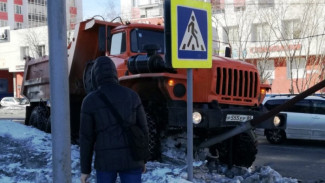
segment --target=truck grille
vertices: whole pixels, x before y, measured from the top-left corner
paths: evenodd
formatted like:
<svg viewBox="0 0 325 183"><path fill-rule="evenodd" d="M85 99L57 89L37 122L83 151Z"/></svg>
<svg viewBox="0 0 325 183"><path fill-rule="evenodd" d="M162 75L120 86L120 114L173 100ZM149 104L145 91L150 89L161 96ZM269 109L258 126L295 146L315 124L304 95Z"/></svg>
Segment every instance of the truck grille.
<svg viewBox="0 0 325 183"><path fill-rule="evenodd" d="M249 100L246 102L250 102L250 98L256 98L257 94L258 79L258 75L257 72L228 68L224 68L218 67L217 69L216 88L216 92L219 96L220 95L227 97L225 99L228 97L232 97L233 100L237 100L244 101Z"/></svg>

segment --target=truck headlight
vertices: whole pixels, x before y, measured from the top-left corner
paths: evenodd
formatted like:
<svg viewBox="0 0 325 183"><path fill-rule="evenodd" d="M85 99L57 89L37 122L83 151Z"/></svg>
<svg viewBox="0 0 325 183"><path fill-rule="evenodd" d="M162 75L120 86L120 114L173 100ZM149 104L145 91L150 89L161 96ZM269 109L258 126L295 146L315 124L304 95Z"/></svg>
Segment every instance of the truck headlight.
<svg viewBox="0 0 325 183"><path fill-rule="evenodd" d="M193 112L192 116L193 120L194 125L195 124L199 124L202 120L202 115L198 112Z"/></svg>
<svg viewBox="0 0 325 183"><path fill-rule="evenodd" d="M281 118L279 116L275 116L273 120L273 123L275 127L276 127L280 126L281 122Z"/></svg>

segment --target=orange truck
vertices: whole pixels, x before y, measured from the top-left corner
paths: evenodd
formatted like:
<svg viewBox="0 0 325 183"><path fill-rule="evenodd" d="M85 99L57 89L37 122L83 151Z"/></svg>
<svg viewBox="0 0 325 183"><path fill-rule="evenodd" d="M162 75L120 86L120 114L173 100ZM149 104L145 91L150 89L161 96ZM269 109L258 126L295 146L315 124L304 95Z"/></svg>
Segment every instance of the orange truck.
<svg viewBox="0 0 325 183"><path fill-rule="evenodd" d="M164 27L159 25L108 22L92 19L80 23L76 27L74 37L68 48L69 87L70 93L70 107L71 135L74 140L78 138L79 124L79 115L82 99L92 90L91 86L90 73L93 61L100 56L108 56L113 60L117 67L120 84L130 88L138 93L146 110L150 134L150 149L153 159L159 159L161 154L160 145L160 140L171 132L178 133L186 132L186 109L187 103L186 99L187 83L186 69L174 69L167 65L165 58ZM261 84L257 68L249 63L225 57L213 57L211 69L193 69L193 109L194 147L208 139L235 127L264 113L262 103L269 85ZM49 61L47 57L36 59L27 59L25 68L22 92L31 102L26 111L26 125L33 125L49 133L51 124L50 117ZM208 156L217 158L222 162L232 165L245 166L251 166L255 159L257 148L256 138L253 130L249 130L220 143L207 147ZM276 127L271 123L264 123L264 127Z"/></svg>

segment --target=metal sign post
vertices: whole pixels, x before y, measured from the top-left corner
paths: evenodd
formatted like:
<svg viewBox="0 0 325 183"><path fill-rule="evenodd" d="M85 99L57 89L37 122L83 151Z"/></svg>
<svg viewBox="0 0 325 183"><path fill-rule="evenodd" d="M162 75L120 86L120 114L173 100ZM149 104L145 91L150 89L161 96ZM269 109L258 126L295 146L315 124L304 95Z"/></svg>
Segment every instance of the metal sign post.
<svg viewBox="0 0 325 183"><path fill-rule="evenodd" d="M57 0L55 1L51 0L47 1L48 5L48 15L49 49L50 76L51 104L51 120L52 142L52 151L53 173L53 183L71 183L71 161L70 126L69 94L68 81L67 42L66 8L66 0Z"/></svg>
<svg viewBox="0 0 325 183"><path fill-rule="evenodd" d="M211 4L205 2L193 0L165 0L165 35L166 55L167 63L174 68L187 68L187 152L188 180L193 181L193 120L192 116L193 110L193 68L212 68L212 39Z"/></svg>
<svg viewBox="0 0 325 183"><path fill-rule="evenodd" d="M187 167L188 173L188 179L189 181L193 181L193 117L192 119L193 107L193 70L191 69L187 69L187 161L188 169Z"/></svg>

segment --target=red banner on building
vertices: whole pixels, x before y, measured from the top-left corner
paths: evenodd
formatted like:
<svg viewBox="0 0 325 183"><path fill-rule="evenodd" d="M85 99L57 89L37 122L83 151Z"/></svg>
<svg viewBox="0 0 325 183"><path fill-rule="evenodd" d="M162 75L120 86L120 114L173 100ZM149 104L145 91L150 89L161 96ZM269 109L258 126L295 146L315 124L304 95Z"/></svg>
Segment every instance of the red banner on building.
<svg viewBox="0 0 325 183"><path fill-rule="evenodd" d="M8 20L8 13L6 12L0 12L0 20ZM1 1L2 0L0 0L0 1Z"/></svg>
<svg viewBox="0 0 325 183"><path fill-rule="evenodd" d="M234 0L234 7L241 7L245 6L245 0Z"/></svg>
<svg viewBox="0 0 325 183"><path fill-rule="evenodd" d="M213 10L220 10L225 8L225 2L224 4L225 0L211 0L212 11Z"/></svg>
<svg viewBox="0 0 325 183"><path fill-rule="evenodd" d="M70 7L70 14L77 14L77 8L75 7Z"/></svg>
<svg viewBox="0 0 325 183"><path fill-rule="evenodd" d="M14 0L14 4L18 5L22 5L22 3L23 5L22 0Z"/></svg>
<svg viewBox="0 0 325 183"><path fill-rule="evenodd" d="M17 14L15 14L14 17L15 22L23 22L23 15Z"/></svg>

